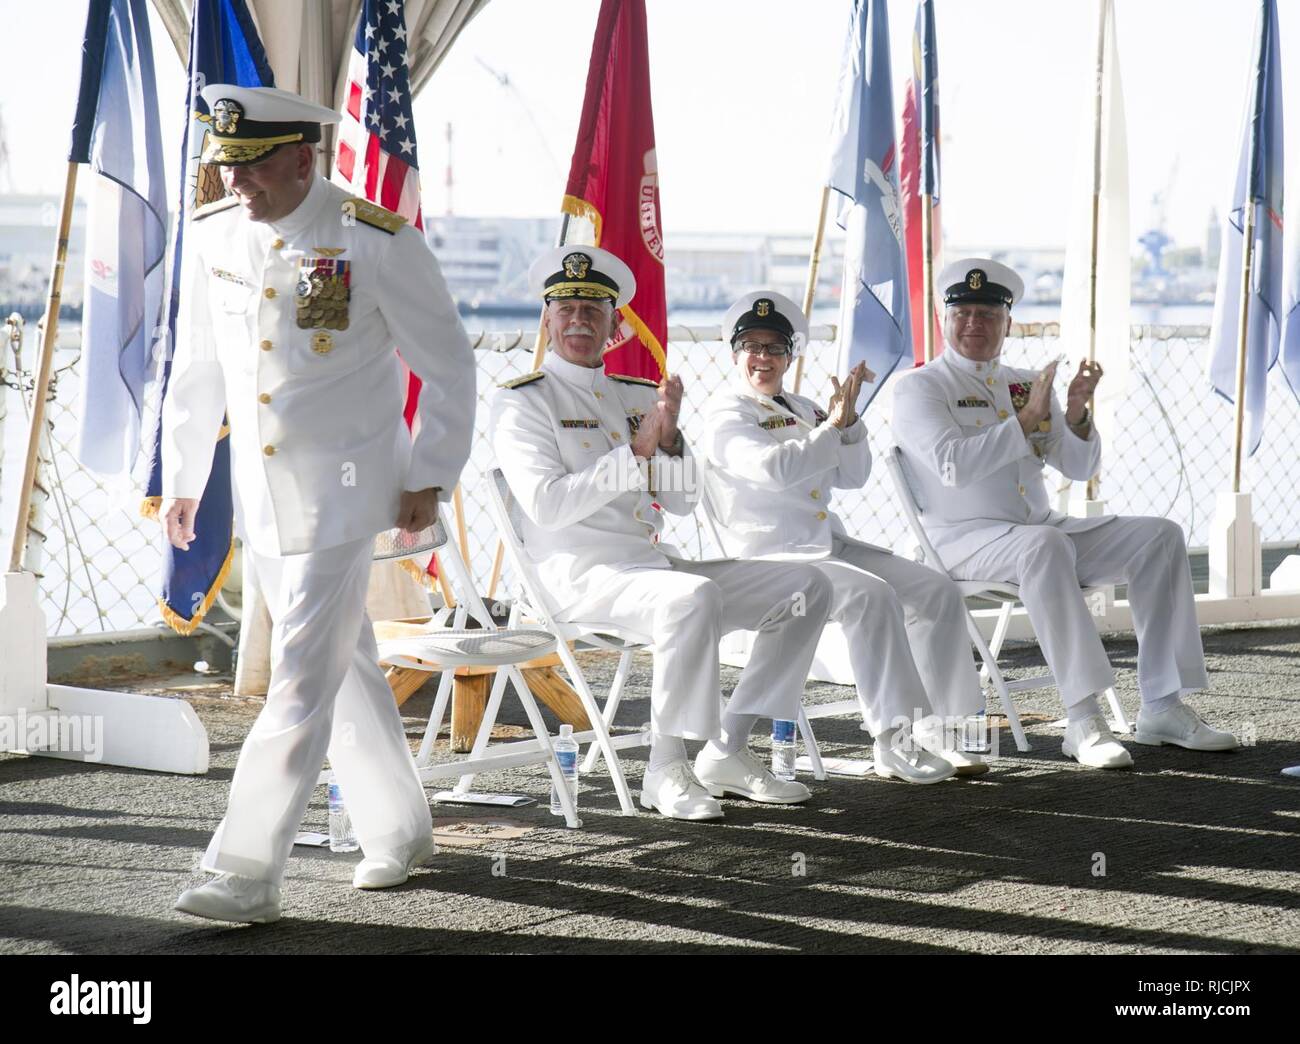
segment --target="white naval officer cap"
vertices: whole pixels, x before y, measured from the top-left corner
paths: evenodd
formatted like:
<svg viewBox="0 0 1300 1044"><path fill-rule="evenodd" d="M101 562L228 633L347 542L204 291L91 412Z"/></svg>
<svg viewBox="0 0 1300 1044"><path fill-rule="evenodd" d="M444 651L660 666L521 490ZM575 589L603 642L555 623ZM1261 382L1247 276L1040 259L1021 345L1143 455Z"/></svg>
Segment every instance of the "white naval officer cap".
<svg viewBox="0 0 1300 1044"><path fill-rule="evenodd" d="M529 268L529 284L532 291L546 301L574 298L612 301L614 307L619 308L629 303L635 295L636 281L629 267L611 252L586 245L556 247L539 256Z"/></svg>
<svg viewBox="0 0 1300 1044"><path fill-rule="evenodd" d="M1024 295L1024 281L1008 266L992 259L975 257L957 260L944 267L936 280L936 290L942 294L945 305L960 303L979 303L1002 304L1009 308Z"/></svg>
<svg viewBox="0 0 1300 1044"><path fill-rule="evenodd" d="M801 308L789 298L772 290L762 289L746 293L730 307L723 318L721 329L722 340L730 347L741 334L754 329L769 329L784 335L790 344L793 355L800 355L808 342L809 324Z"/></svg>
<svg viewBox="0 0 1300 1044"><path fill-rule="evenodd" d="M313 103L293 92L271 87L247 87L219 83L206 86L200 93L209 110L209 117L202 117L208 124L202 155L202 162L229 166L250 164L262 158L279 145L293 142L314 143L320 141L322 124L337 124L341 118L337 111Z"/></svg>

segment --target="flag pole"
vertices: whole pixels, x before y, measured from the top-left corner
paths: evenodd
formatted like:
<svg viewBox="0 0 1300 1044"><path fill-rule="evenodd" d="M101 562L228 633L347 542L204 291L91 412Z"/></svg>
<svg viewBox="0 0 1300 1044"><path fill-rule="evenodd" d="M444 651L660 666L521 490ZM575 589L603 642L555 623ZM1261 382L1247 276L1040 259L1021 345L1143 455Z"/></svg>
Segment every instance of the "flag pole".
<svg viewBox="0 0 1300 1044"><path fill-rule="evenodd" d="M1241 493L1242 452L1245 406L1245 389L1247 354L1249 300L1254 256L1253 243L1256 204L1253 197L1254 149L1252 148L1251 160L1252 176L1248 181L1248 191L1244 232L1242 279L1240 295L1240 314L1237 364L1235 377L1233 494Z"/></svg>
<svg viewBox="0 0 1300 1044"><path fill-rule="evenodd" d="M1235 378L1234 414L1234 451L1232 492L1238 495L1241 491L1242 449L1244 425L1249 303L1254 255L1254 234L1259 156L1259 129L1262 103L1259 66L1262 59L1257 59L1253 80L1248 145L1242 275L1240 299L1237 364ZM1265 34L1265 11L1261 10L1258 37L1260 57L1264 54L1268 44Z"/></svg>
<svg viewBox="0 0 1300 1044"><path fill-rule="evenodd" d="M807 282L803 303L804 314L811 329L811 317L824 238L824 231L828 208L830 187L826 184L822 189L819 209L819 213L810 254ZM801 353L797 358L793 388L795 394L799 393L802 380L805 354Z"/></svg>
<svg viewBox="0 0 1300 1044"><path fill-rule="evenodd" d="M1090 240L1089 312L1089 330L1088 363L1094 363L1096 355L1097 315L1097 295L1102 132L1103 104L1104 56L1109 0L1099 0L1099 18L1095 67L1095 91L1092 194ZM1088 501L1096 499L1098 473L1087 479L1085 496ZM1089 399L1087 407L1091 418L1095 411L1095 393Z"/></svg>
<svg viewBox="0 0 1300 1044"><path fill-rule="evenodd" d="M934 359L934 314L935 310L933 264L933 217L932 213L933 199L932 194L922 194L923 283L923 345L924 361L928 363Z"/></svg>
<svg viewBox="0 0 1300 1044"><path fill-rule="evenodd" d="M20 572L28 534L28 521L42 435L46 421L46 403L57 336L58 319L79 164L71 160L68 165L43 326L38 372L31 413L24 471L19 493L8 572Z"/></svg>

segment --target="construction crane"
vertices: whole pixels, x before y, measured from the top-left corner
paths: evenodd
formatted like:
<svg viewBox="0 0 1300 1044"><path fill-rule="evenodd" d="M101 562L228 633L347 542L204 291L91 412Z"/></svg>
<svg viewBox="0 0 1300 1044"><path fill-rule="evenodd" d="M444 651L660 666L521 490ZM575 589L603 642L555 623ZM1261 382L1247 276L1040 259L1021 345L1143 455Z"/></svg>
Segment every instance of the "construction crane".
<svg viewBox="0 0 1300 1044"><path fill-rule="evenodd" d="M1173 241L1165 230L1167 201L1176 179L1178 164L1178 158L1176 154L1172 161L1169 173L1163 188L1153 194L1151 202L1151 226L1138 237L1138 242L1148 253L1151 264L1150 275L1157 277L1163 277L1169 274L1163 266L1163 252Z"/></svg>
<svg viewBox="0 0 1300 1044"><path fill-rule="evenodd" d="M558 181L563 181L563 172L557 159L551 150L544 132L522 94L507 73L499 72L477 55L474 60L511 95L520 108L536 135Z"/></svg>

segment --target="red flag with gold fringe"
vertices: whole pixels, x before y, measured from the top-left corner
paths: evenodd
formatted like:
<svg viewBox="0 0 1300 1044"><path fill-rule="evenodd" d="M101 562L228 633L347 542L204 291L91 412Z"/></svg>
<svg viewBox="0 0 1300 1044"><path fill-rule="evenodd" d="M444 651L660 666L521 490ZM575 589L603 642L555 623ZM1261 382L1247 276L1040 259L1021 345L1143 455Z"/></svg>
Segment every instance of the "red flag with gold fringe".
<svg viewBox="0 0 1300 1044"><path fill-rule="evenodd" d="M667 312L664 277L664 253L650 87L645 0L603 0L596 28L583 108L562 208L568 214L589 220L594 227L594 244L615 254L634 272L637 289L633 300L620 310L621 324L604 362L607 372L658 380L666 375Z"/></svg>

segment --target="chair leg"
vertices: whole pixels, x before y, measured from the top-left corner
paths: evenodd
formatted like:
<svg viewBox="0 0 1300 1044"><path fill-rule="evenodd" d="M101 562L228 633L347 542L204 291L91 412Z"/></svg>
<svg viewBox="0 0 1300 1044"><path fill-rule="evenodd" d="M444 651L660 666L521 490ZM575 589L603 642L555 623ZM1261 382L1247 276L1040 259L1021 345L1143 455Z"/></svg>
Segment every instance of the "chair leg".
<svg viewBox="0 0 1300 1044"><path fill-rule="evenodd" d="M797 725L810 762L815 780L820 781L826 780L826 773L817 742L810 722L802 705L800 705L797 720Z"/></svg>
<svg viewBox="0 0 1300 1044"><path fill-rule="evenodd" d="M1018 713L992 650L985 642L973 618L967 613L968 632L984 664L982 675L986 675L997 693L1019 752L1026 752L1030 749Z"/></svg>
<svg viewBox="0 0 1300 1044"><path fill-rule="evenodd" d="M622 651L607 698L603 716L607 728L612 725L623 695L626 677L629 671L632 653L630 649ZM598 762L601 753L600 748L596 743L591 743L581 768L583 775L592 772Z"/></svg>
<svg viewBox="0 0 1300 1044"><path fill-rule="evenodd" d="M496 722L509 674L504 670L497 670L494 675L493 684L469 757L471 760L481 758L489 743L492 729ZM474 774L467 774L460 777L454 789L461 794L468 792L473 784Z"/></svg>
<svg viewBox="0 0 1300 1044"><path fill-rule="evenodd" d="M997 622L993 628L993 639L988 645L988 651L995 660L1002 655L1002 642L1006 642L1006 634L1011 626L1011 610L1016 607L1014 602L1002 602L1002 607L997 613ZM986 663L984 670L980 671L979 680L980 685L988 685L988 667Z"/></svg>
<svg viewBox="0 0 1300 1044"><path fill-rule="evenodd" d="M1119 727L1116 731L1122 734L1129 734L1131 730L1127 717L1120 702L1115 688L1112 686L1105 690L1105 694L1114 717L1114 721Z"/></svg>
<svg viewBox="0 0 1300 1044"><path fill-rule="evenodd" d="M417 767L427 767L431 760L433 748L445 716L453 686L454 672L445 668L442 672L435 700L416 760Z"/></svg>
<svg viewBox="0 0 1300 1044"><path fill-rule="evenodd" d="M619 758L611 743L609 732L600 709L568 643L559 641L557 651L573 686L584 706L593 730L596 734L596 740L606 761L607 767L624 815L636 816L638 812L632 800Z"/></svg>
<svg viewBox="0 0 1300 1044"><path fill-rule="evenodd" d="M515 665L498 671L499 676L508 672L545 757L551 781L557 792L567 826L575 830L582 825L578 817L575 803L567 788L554 751L551 737L521 670Z"/></svg>

